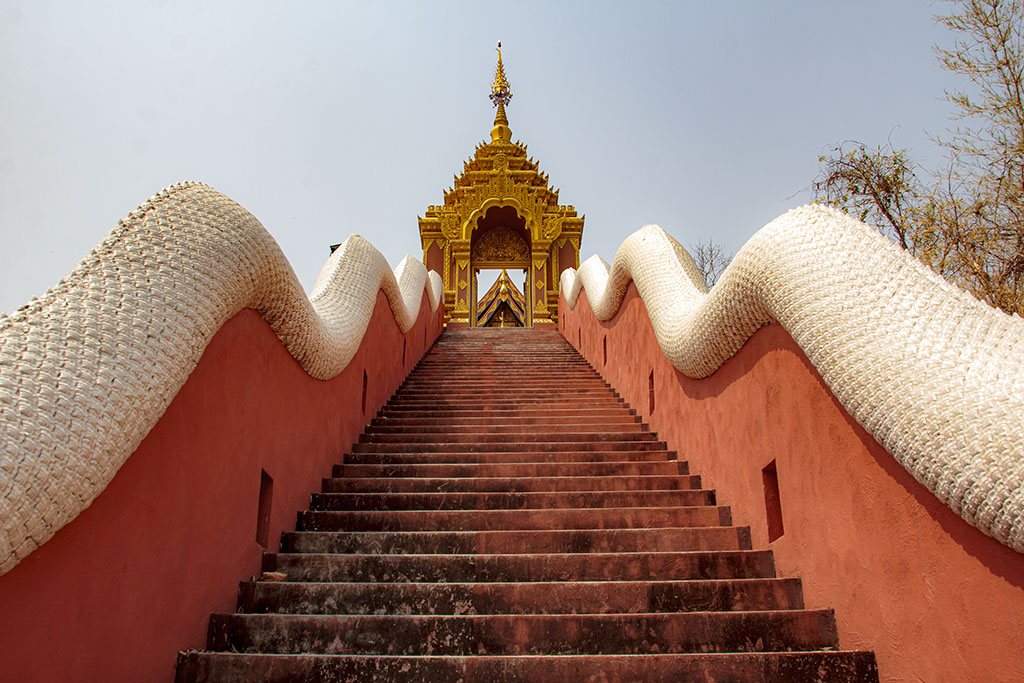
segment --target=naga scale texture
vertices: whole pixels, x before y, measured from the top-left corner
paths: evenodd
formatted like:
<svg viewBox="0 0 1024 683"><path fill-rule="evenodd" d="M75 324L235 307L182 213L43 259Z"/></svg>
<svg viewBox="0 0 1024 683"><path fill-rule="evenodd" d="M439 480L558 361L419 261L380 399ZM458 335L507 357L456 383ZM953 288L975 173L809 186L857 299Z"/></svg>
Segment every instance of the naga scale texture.
<svg viewBox="0 0 1024 683"><path fill-rule="evenodd" d="M970 524L1020 553L1024 548L1024 320L987 306L938 276L869 227L838 211L809 205L789 212L759 230L742 248L709 292L688 252L657 226L646 226L623 241L611 266L596 256L562 274L561 287L571 308L583 289L597 318L605 322L616 315L631 280L645 304L661 349L676 369L691 378L708 377L735 353L761 326L776 321L793 337L845 409L922 484Z"/></svg>
<svg viewBox="0 0 1024 683"><path fill-rule="evenodd" d="M309 376L323 381L337 375L349 362L362 342L380 291L384 291L401 331L409 331L417 317L425 288L432 310L442 303L443 287L439 276L408 256L392 271L383 255L359 235L353 235L330 256L308 298L278 244L257 219L232 200L206 186L188 182L164 189L123 219L72 272L48 292L0 321L0 573L5 573L74 518L100 494L168 407L220 327L246 307L258 311Z"/></svg>

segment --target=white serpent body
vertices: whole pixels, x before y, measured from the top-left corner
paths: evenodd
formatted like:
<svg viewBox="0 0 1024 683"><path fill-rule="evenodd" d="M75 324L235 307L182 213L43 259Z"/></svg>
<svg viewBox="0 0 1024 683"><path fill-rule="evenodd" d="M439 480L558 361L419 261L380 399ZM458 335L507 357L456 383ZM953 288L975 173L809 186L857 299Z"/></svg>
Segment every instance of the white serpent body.
<svg viewBox="0 0 1024 683"><path fill-rule="evenodd" d="M846 410L920 482L969 523L1020 553L1024 547L1024 321L982 303L941 278L867 226L838 211L812 205L793 210L765 226L748 241L709 292L688 252L657 226L647 226L623 241L611 266L596 256L562 274L561 289L572 308L583 289L597 318L605 322L617 313L630 280L634 282L650 317L660 348L676 369L693 379L709 376L727 360L762 326L776 320L789 332Z"/></svg>
<svg viewBox="0 0 1024 683"><path fill-rule="evenodd" d="M315 379L328 380L345 368L361 344L380 291L385 293L400 329L406 333L416 321L424 290L434 311L441 302L444 284L418 261L407 256L393 272L382 254L356 234L335 251L322 269L311 296L307 297L280 247L258 221L239 205L205 185L187 183L169 187L130 213L61 283L9 316L0 317L0 571L8 571L87 507L103 490L170 404L218 330L238 312L249 307L258 311L306 372Z"/></svg>

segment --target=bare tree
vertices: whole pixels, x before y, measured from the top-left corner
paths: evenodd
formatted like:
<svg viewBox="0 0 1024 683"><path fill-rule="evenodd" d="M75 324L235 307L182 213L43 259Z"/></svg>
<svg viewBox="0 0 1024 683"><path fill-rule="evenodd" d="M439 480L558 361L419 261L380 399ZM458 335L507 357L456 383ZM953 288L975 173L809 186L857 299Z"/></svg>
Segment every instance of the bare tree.
<svg viewBox="0 0 1024 683"><path fill-rule="evenodd" d="M918 167L903 150L888 144L873 150L858 142L846 142L819 158L822 170L812 186L817 201L842 208L872 224L945 277L963 286L981 299L1008 312L1024 312L1024 90L1024 0L954 0L952 12L936 19L955 33L951 49L935 48L941 67L968 80L970 89L948 90L945 98L953 106L955 127L936 141L948 150L947 161L939 171L928 172ZM929 177L927 185L918 178Z"/></svg>
<svg viewBox="0 0 1024 683"><path fill-rule="evenodd" d="M726 254L722 246L709 238L690 245L689 251L708 288L713 286L732 259L732 255Z"/></svg>
<svg viewBox="0 0 1024 683"><path fill-rule="evenodd" d="M820 155L821 173L811 186L818 202L844 209L864 222L874 225L905 249L910 249L911 215L920 192L919 183L906 150L893 148L891 142L872 151L862 142L846 141L834 147L829 155Z"/></svg>

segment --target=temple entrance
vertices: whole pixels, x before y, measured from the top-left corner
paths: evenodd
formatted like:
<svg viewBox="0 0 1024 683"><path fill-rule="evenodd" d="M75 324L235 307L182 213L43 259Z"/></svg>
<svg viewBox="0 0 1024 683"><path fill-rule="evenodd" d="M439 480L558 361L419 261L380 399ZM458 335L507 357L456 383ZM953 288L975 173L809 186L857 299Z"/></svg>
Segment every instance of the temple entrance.
<svg viewBox="0 0 1024 683"><path fill-rule="evenodd" d="M471 236L470 255L471 288L470 297L472 304L469 318L470 326L533 326L533 272L531 256L531 237L524 220L512 206L495 206L490 208L479 218ZM499 271L493 282L485 276L483 292L479 285L479 274L490 270ZM521 274L522 284L517 286L514 278L510 273Z"/></svg>
<svg viewBox="0 0 1024 683"><path fill-rule="evenodd" d="M424 264L441 276L444 286L445 325L457 328L499 324L512 324L518 321L516 306L511 297L493 311L486 310L480 298L490 291L491 281L477 282L478 273L489 269L506 270L510 281L522 295L522 325L552 329L557 326L560 276L565 269L578 267L584 219L572 205L559 205L559 194L535 160L528 155L525 143L513 142L506 110L511 93L499 62L490 98L497 108L489 141L479 144L450 188L443 193L443 204L429 206L418 220ZM488 301L492 303L502 294L498 290ZM525 269L527 274L520 280L519 273Z"/></svg>

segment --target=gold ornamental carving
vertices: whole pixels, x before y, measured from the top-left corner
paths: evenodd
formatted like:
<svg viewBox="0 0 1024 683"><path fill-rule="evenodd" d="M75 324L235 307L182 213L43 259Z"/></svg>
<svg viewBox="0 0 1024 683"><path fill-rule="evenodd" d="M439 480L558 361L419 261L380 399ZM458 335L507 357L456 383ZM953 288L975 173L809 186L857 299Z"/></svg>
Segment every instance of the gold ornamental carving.
<svg viewBox="0 0 1024 683"><path fill-rule="evenodd" d="M472 244L472 261L477 262L514 262L529 261L531 254L529 245L523 237L511 229L507 228L498 228L486 232Z"/></svg>
<svg viewBox="0 0 1024 683"><path fill-rule="evenodd" d="M460 221L456 215L444 215L441 220L441 231L444 238L448 240L458 239L460 230Z"/></svg>
<svg viewBox="0 0 1024 683"><path fill-rule="evenodd" d="M563 219L559 217L545 217L543 224L543 235L545 240L553 240L561 234L562 230Z"/></svg>

